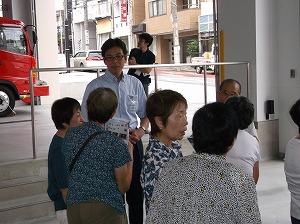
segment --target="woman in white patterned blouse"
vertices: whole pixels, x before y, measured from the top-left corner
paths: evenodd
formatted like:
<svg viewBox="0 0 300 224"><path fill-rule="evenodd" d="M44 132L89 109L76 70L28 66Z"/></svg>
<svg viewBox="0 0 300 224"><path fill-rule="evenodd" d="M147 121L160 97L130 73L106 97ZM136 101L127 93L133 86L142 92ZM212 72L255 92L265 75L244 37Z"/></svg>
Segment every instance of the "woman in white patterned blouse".
<svg viewBox="0 0 300 224"><path fill-rule="evenodd" d="M217 223L228 224L238 223L249 224L256 224L261 223L261 218L257 202L257 198L255 184L252 177L241 169L234 165L226 162L225 155L233 144L238 132L238 121L233 110L223 103L208 104L197 111L194 116L192 126L194 141L194 148L197 153L170 161L164 167L155 185L147 216L146 223L158 223L162 224L169 223L180 223L193 224L198 223L213 224Z"/></svg>

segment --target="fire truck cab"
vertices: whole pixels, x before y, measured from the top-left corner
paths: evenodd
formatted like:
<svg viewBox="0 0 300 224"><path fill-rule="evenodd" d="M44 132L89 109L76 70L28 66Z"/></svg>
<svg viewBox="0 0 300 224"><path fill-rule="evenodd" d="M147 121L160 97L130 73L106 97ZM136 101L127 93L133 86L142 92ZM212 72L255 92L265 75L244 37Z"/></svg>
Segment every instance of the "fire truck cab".
<svg viewBox="0 0 300 224"><path fill-rule="evenodd" d="M37 41L36 32L32 31L32 48L27 30L27 26L21 21L0 17L0 117L4 117L10 114L14 108L16 100L21 100L26 103L30 103L30 88L29 73L30 69L36 68L36 60L33 54L35 45ZM43 81L37 80L36 74L33 74L34 92L34 96L49 96L49 86Z"/></svg>

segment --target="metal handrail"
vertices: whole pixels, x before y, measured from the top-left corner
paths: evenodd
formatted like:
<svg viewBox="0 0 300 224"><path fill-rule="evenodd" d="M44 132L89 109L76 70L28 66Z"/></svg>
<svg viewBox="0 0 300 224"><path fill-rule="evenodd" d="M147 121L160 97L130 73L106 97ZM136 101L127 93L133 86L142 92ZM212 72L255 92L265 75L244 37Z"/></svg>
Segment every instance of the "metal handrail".
<svg viewBox="0 0 300 224"><path fill-rule="evenodd" d="M173 67L193 66L204 66L204 88L205 104L207 104L207 79L206 75L207 71L207 66L214 65L239 65L246 64L247 66L247 97L249 97L249 62L216 62L214 63L190 63L168 64L162 64L140 65L132 65L128 66L128 65L124 66L124 69L131 68L144 68L149 67L154 68L155 88L155 92L157 89L157 68L168 67L168 68ZM37 72L58 71L78 71L89 70L93 69L97 70L97 75L99 75L99 71L108 67L104 66L98 66L100 67L78 68L79 69L73 68L47 68L31 69L30 72L30 88L31 110L31 115L32 135L33 155L33 159L36 159L36 151L35 130L34 107L34 99L33 76L33 72Z"/></svg>
<svg viewBox="0 0 300 224"><path fill-rule="evenodd" d="M243 62L225 62L205 63L186 63L168 64L164 64L138 65L126 65L125 64L124 69L131 68L145 68L149 67L154 68L169 67L167 68L174 67L193 66L198 66L198 65L202 66L219 65L236 65L249 64L249 62L245 61ZM88 71L92 69L97 70L107 69L107 66L97 66L93 67L75 68L65 68L61 67L53 68L38 68L32 69L29 71L33 72L37 72L56 71L81 71L88 70Z"/></svg>

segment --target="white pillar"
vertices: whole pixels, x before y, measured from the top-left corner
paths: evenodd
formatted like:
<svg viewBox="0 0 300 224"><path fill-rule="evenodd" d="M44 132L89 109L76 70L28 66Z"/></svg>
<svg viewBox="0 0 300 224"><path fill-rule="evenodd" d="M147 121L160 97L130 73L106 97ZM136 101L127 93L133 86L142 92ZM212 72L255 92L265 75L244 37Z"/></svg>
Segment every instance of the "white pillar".
<svg viewBox="0 0 300 224"><path fill-rule="evenodd" d="M36 7L37 29L38 40L39 58L39 64L40 68L58 67L58 48L56 16L55 1L36 0ZM50 104L56 99L60 98L59 72L44 72L40 73L40 79L45 81L48 83L50 90L50 95L46 97L42 97L42 104Z"/></svg>

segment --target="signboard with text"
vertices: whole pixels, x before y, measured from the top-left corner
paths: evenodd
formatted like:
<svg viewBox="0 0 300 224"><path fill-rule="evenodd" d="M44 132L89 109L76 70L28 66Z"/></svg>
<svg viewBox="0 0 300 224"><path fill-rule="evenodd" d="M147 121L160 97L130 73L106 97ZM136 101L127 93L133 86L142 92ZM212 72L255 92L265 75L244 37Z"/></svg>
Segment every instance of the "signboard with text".
<svg viewBox="0 0 300 224"><path fill-rule="evenodd" d="M121 0L121 22L127 22L127 0Z"/></svg>

